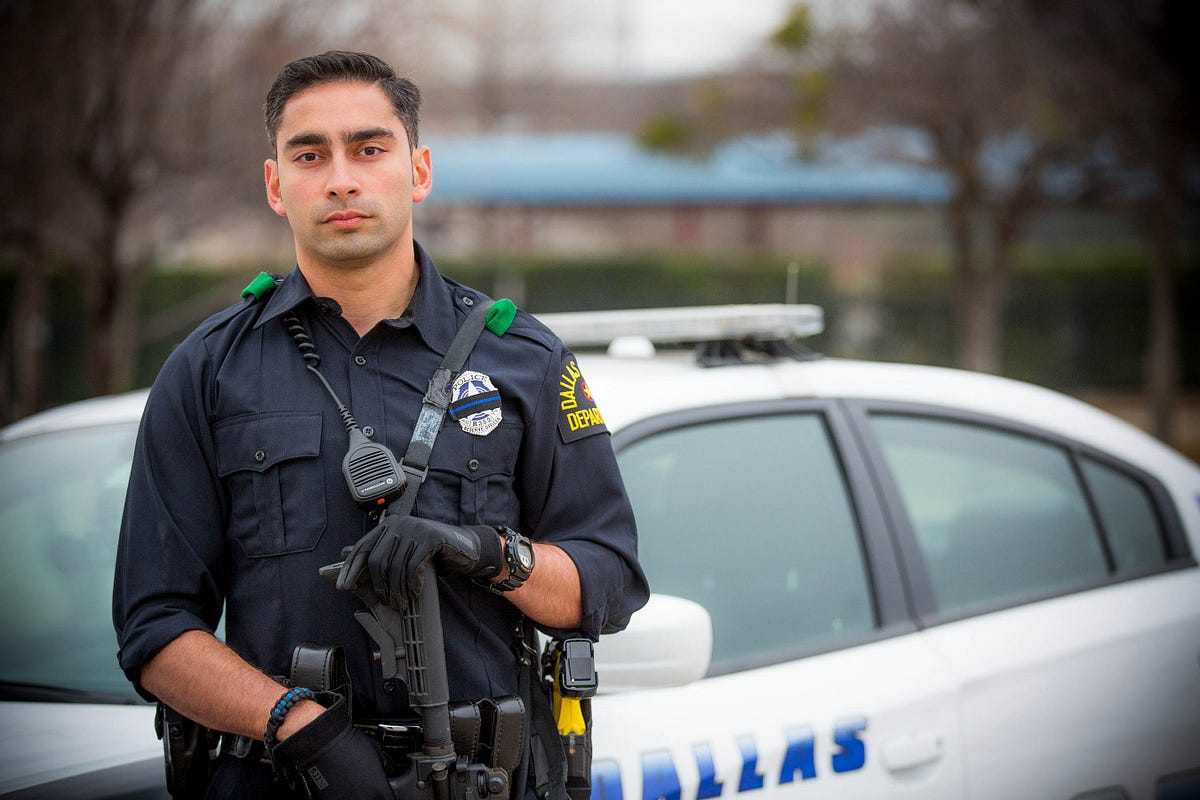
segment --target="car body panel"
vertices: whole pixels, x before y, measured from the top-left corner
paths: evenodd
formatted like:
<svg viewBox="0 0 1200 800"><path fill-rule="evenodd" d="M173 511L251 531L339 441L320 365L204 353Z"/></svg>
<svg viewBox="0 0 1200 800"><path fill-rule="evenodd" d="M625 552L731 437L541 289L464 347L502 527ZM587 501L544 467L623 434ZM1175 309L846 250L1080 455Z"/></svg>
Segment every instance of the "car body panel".
<svg viewBox="0 0 1200 800"><path fill-rule="evenodd" d="M984 800L1018 797L1071 797L1085 787L1125 786L1133 798L1151 798L1156 778L1196 767L1200 752L1200 582L1193 569L1151 576L931 627L921 634L945 660L961 691L960 702L969 797Z"/></svg>
<svg viewBox="0 0 1200 800"><path fill-rule="evenodd" d="M795 792L861 798L961 798L963 794L955 684L943 659L925 642L915 637L897 637L835 652L711 678L681 687L597 697L594 701L594 774L606 800L614 800L613 779L620 774L622 799L726 797L764 789L768 794ZM924 733L938 738L928 757L889 762L884 753L893 753L904 740Z"/></svg>
<svg viewBox="0 0 1200 800"><path fill-rule="evenodd" d="M154 765L152 786L159 786L166 797L161 747L153 728L154 708L148 705L110 705L77 703L2 702L0 706L0 795L56 784L119 767L130 768L130 774L147 774L136 764L149 760ZM131 794L144 788L126 781L123 791Z"/></svg>
<svg viewBox="0 0 1200 800"><path fill-rule="evenodd" d="M10 425L0 430L0 441L8 441L40 434L104 425L137 422L145 405L149 390L137 390L122 394L88 399L45 411Z"/></svg>

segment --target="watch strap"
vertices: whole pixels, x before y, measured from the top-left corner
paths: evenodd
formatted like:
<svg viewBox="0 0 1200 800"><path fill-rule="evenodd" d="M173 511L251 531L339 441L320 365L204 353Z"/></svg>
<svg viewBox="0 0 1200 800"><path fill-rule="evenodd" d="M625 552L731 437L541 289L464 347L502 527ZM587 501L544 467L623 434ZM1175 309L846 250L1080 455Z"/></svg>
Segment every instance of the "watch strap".
<svg viewBox="0 0 1200 800"><path fill-rule="evenodd" d="M508 574L503 581L487 583L489 590L498 593L504 593L521 587L531 575L533 567L525 568L517 554L517 550L522 544L532 548L530 540L513 530L503 526L499 526L495 529L505 540L503 551L504 559L508 567Z"/></svg>

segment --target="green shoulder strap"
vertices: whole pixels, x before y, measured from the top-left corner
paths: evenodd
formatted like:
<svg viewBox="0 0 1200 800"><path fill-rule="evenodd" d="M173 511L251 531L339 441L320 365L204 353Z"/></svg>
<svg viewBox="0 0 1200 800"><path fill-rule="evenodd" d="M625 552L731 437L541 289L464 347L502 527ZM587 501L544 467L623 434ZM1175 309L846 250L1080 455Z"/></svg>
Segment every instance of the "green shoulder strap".
<svg viewBox="0 0 1200 800"><path fill-rule="evenodd" d="M517 313L517 308L511 299L502 298L495 301L487 315L486 328L497 336L503 336L513 322Z"/></svg>
<svg viewBox="0 0 1200 800"><path fill-rule="evenodd" d="M265 272L261 272L241 291L241 297L245 298L253 296L256 302L262 300L273 292L278 287L278 280L275 276Z"/></svg>

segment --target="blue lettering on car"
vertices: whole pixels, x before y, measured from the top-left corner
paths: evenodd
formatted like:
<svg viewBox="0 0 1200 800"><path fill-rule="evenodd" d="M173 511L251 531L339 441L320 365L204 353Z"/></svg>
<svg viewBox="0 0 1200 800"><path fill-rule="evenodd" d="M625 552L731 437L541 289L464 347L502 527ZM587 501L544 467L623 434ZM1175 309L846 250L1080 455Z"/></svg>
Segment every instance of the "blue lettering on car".
<svg viewBox="0 0 1200 800"><path fill-rule="evenodd" d="M697 794L697 800L709 800L720 796L724 785L716 780L716 771L711 746L705 742L694 746L693 751L697 765L700 779Z"/></svg>
<svg viewBox="0 0 1200 800"><path fill-rule="evenodd" d="M737 742L743 761L738 791L740 793L761 789L764 784L764 778L757 770L757 750L754 740L750 735L739 736Z"/></svg>
<svg viewBox="0 0 1200 800"><path fill-rule="evenodd" d="M665 750L643 753L642 758L643 788L643 800L680 800L681 786L677 771L670 752Z"/></svg>
<svg viewBox="0 0 1200 800"><path fill-rule="evenodd" d="M815 734L810 726L789 728L787 732L787 744L779 779L780 784L794 782L797 771L803 780L816 778L815 744Z"/></svg>
<svg viewBox="0 0 1200 800"><path fill-rule="evenodd" d="M808 725L788 727L785 732L786 745L778 778L779 785L818 778L818 748L814 728ZM642 800L683 800L679 773L671 751L662 749L644 752L641 757ZM869 726L866 716L836 720L832 737L833 750L829 764L834 773L846 773L862 769L866 763L866 743L863 736ZM722 795L725 785L718 780L712 745L706 741L691 746L699 780L694 797L690 794L687 800L712 800ZM591 800L623 800L620 763L614 759L599 759L593 763ZM749 735L740 735L736 741L742 760L737 794L764 789L765 777L759 770L759 751L755 739Z"/></svg>
<svg viewBox="0 0 1200 800"><path fill-rule="evenodd" d="M861 769L864 765L866 759L864 742L857 736L867 728L867 718L859 718L845 720L835 724L834 739L835 745L841 749L832 756L832 767L835 772L840 773Z"/></svg>
<svg viewBox="0 0 1200 800"><path fill-rule="evenodd" d="M598 759L593 762L591 776L591 800L623 800L623 791L621 781L620 764L614 759Z"/></svg>

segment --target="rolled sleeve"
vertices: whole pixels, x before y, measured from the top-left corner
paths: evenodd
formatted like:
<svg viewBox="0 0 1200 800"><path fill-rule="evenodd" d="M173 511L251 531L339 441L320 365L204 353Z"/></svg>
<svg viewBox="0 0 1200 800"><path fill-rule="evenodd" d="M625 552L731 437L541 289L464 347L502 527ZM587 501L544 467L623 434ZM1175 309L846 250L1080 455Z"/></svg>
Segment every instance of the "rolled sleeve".
<svg viewBox="0 0 1200 800"><path fill-rule="evenodd" d="M152 388L139 430L121 528L114 575L113 616L118 641L120 666L142 696L151 697L139 684L143 664L181 634L190 630L214 631L222 609L222 533L226 505L214 469L215 458L204 407L202 341L192 337L174 352Z"/></svg>
<svg viewBox="0 0 1200 800"><path fill-rule="evenodd" d="M581 634L595 640L602 634L618 632L626 627L632 614L646 603L650 594L646 579L637 559L637 532L634 518L607 431L566 442L558 427L559 366L566 351L558 350L543 388L538 415L528 431L523 461L526 472L524 507L539 509L528 521L535 540L554 544L567 553L577 567L581 586L582 618L578 631L546 631L554 635Z"/></svg>

